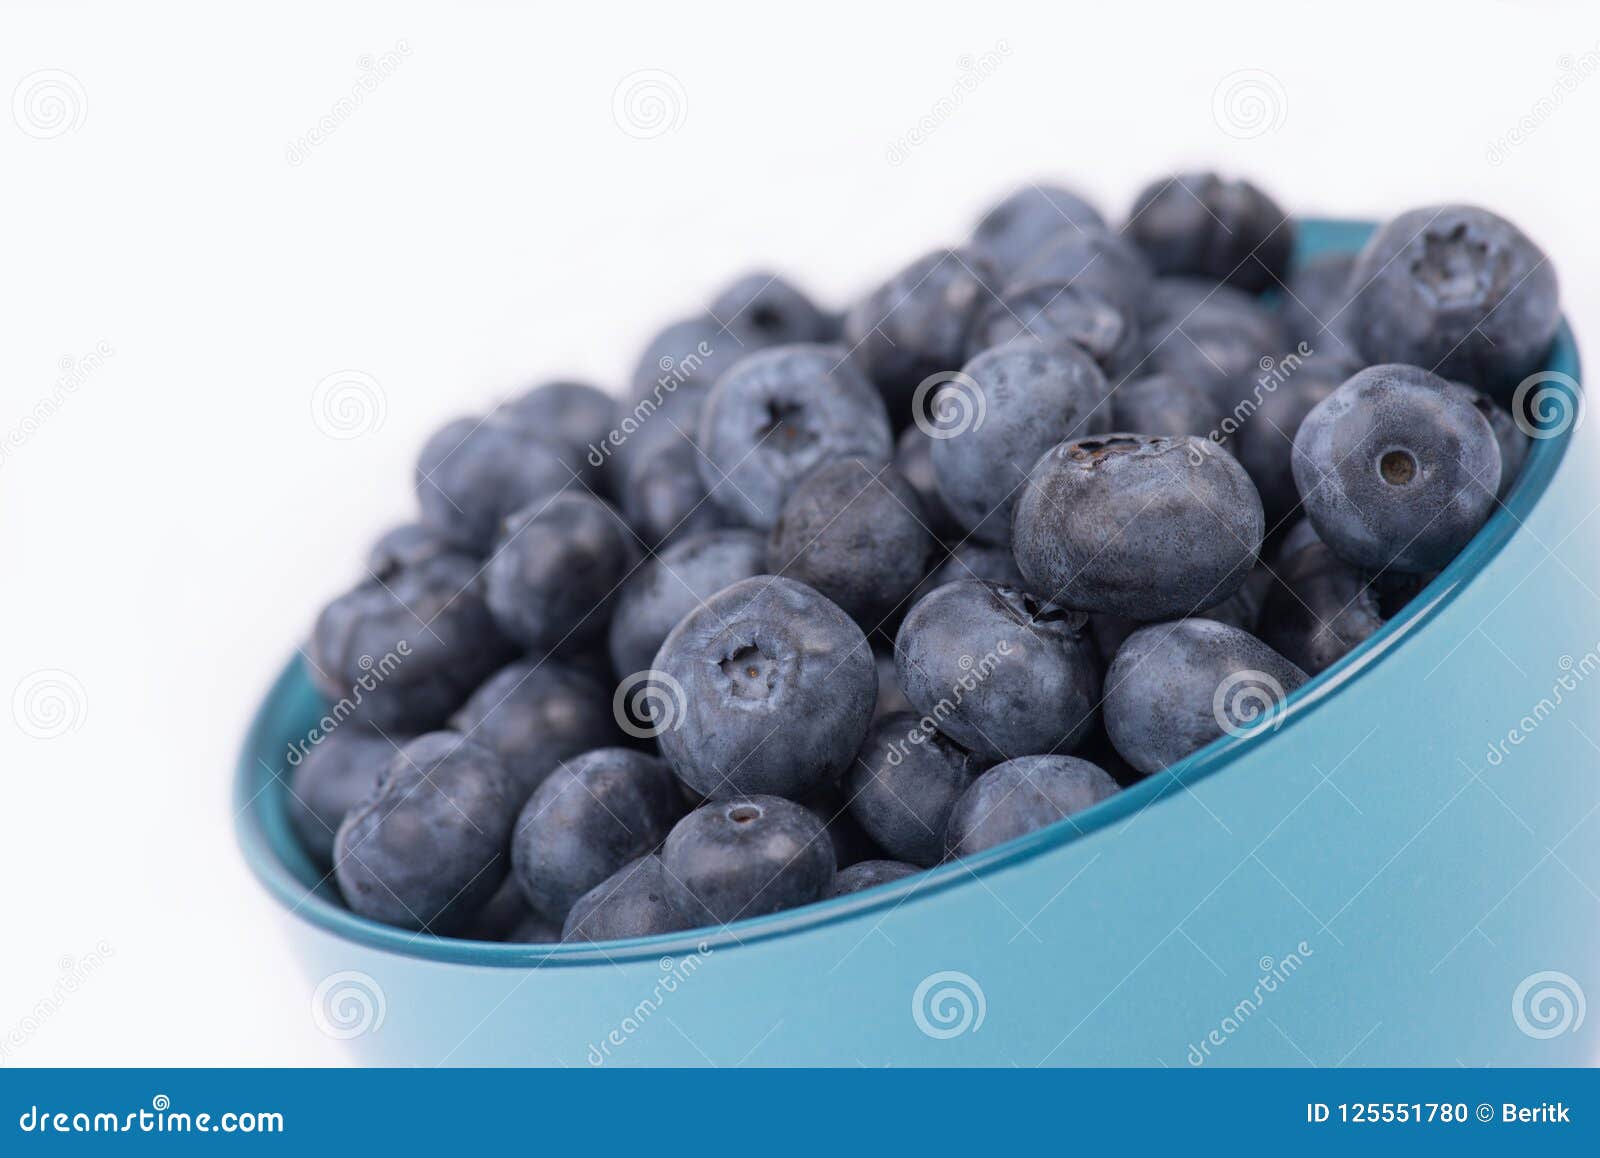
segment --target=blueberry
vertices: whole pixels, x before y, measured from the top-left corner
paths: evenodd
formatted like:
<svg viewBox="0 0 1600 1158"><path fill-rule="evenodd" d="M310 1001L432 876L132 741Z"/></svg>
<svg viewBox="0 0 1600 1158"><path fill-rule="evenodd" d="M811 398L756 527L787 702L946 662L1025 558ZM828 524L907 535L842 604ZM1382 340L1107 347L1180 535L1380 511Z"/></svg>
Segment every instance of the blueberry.
<svg viewBox="0 0 1600 1158"><path fill-rule="evenodd" d="M946 821L957 800L982 770L982 761L936 730L936 721L907 710L883 717L876 721L843 784L852 814L870 836L892 856L916 865L931 866L943 859Z"/></svg>
<svg viewBox="0 0 1600 1158"><path fill-rule="evenodd" d="M562 940L562 928L540 914L529 910L523 918L505 934L502 940L509 943L542 944L553 944Z"/></svg>
<svg viewBox="0 0 1600 1158"><path fill-rule="evenodd" d="M334 836L345 814L371 794L379 776L396 753L396 745L385 737L352 725L323 736L296 762L289 781L288 816L303 847L318 866L325 870L333 864Z"/></svg>
<svg viewBox="0 0 1600 1158"><path fill-rule="evenodd" d="M853 362L877 385L897 423L909 420L916 389L930 376L957 368L965 358L972 324L979 312L996 298L1000 277L987 259L970 250L941 249L920 258L854 306L846 315L844 341Z"/></svg>
<svg viewBox="0 0 1600 1158"><path fill-rule="evenodd" d="M586 751L618 745L624 738L617 725L608 689L590 674L561 661L545 658L521 660L504 667L487 680L449 721L451 727L495 754L515 784L518 803L524 802L560 762Z"/></svg>
<svg viewBox="0 0 1600 1158"><path fill-rule="evenodd" d="M1258 564L1251 570L1244 583L1228 598L1196 613L1196 616L1210 619L1253 632L1257 627L1267 594L1274 584L1273 571L1263 564Z"/></svg>
<svg viewBox="0 0 1600 1158"><path fill-rule="evenodd" d="M555 380L535 386L501 405L496 413L498 417L545 437L559 439L586 450L593 444L601 441L616 424L618 417L618 403L613 397L592 384L569 380Z"/></svg>
<svg viewBox="0 0 1600 1158"><path fill-rule="evenodd" d="M913 876L923 871L919 866L891 860L870 860L857 863L837 873L825 895L826 898L841 897Z"/></svg>
<svg viewBox="0 0 1600 1158"><path fill-rule="evenodd" d="M1247 180L1225 180L1213 173L1180 174L1154 182L1138 195L1124 232L1141 247L1159 273L1206 276L1254 293L1268 288L1286 276L1293 244L1293 228L1281 206Z"/></svg>
<svg viewBox="0 0 1600 1158"><path fill-rule="evenodd" d="M1120 648L1107 673L1104 712L1107 733L1119 753L1137 769L1148 774L1165 768L1229 731L1241 733L1258 726L1263 714L1309 678L1301 669L1246 631L1207 618L1193 618L1147 626L1133 633Z"/></svg>
<svg viewBox="0 0 1600 1158"><path fill-rule="evenodd" d="M630 399L635 403L647 398L658 401L680 392L704 392L734 364L758 348L752 335L733 332L729 326L708 314L699 314L671 323L651 338L641 352L630 380Z"/></svg>
<svg viewBox="0 0 1600 1158"><path fill-rule="evenodd" d="M892 650L875 653L878 681L877 698L874 711L874 722L894 712L911 711L911 705L900 688Z"/></svg>
<svg viewBox="0 0 1600 1158"><path fill-rule="evenodd" d="M1494 434L1500 454L1501 472L1496 498L1503 499L1510 492L1525 460L1531 440L1508 411L1482 392L1460 383L1447 383L1448 389L1470 402L1488 422Z"/></svg>
<svg viewBox="0 0 1600 1158"><path fill-rule="evenodd" d="M1261 502L1245 470L1224 450L1207 440L1118 434L1063 443L1038 459L1016 504L1013 519L1013 549L1019 568L1032 591L1063 606L1148 620L1176 617L1219 603L1239 588L1253 565L1265 530Z"/></svg>
<svg viewBox="0 0 1600 1158"><path fill-rule="evenodd" d="M811 586L839 606L866 630L871 631L897 613L925 573L935 545L915 490L891 465L871 466L857 459L839 459L824 463L798 484L785 502L770 535L767 558L769 570Z"/></svg>
<svg viewBox="0 0 1600 1158"><path fill-rule="evenodd" d="M405 928L446 933L462 925L499 890L508 869L508 848L518 802L508 777L490 752L452 733L431 733L411 741L392 759L369 798L346 815L335 840L335 877L346 903L359 915Z"/></svg>
<svg viewBox="0 0 1600 1158"><path fill-rule="evenodd" d="M1222 294L1223 287L1215 287L1217 292L1181 314L1150 323L1144 332L1150 348L1141 372L1170 374L1206 387L1220 412L1231 414L1241 399L1249 395L1254 382L1272 375L1281 360L1293 351L1276 318L1248 299Z"/></svg>
<svg viewBox="0 0 1600 1158"><path fill-rule="evenodd" d="M459 549L437 530L422 523L405 523L393 527L372 544L366 562L367 569L375 578L386 579L404 568L413 566L440 555L451 553Z"/></svg>
<svg viewBox="0 0 1600 1158"><path fill-rule="evenodd" d="M977 579L1008 587L1024 587L1022 579L1009 548L988 546L963 540L950 549L943 561L930 576L922 596L939 586L965 579Z"/></svg>
<svg viewBox="0 0 1600 1158"><path fill-rule="evenodd" d="M1021 590L966 579L934 590L911 609L896 637L896 666L907 697L921 714L932 718L941 732L987 761L1071 748L1093 724L1100 691L1100 673L1087 632L1086 617L1042 601Z"/></svg>
<svg viewBox="0 0 1600 1158"><path fill-rule="evenodd" d="M1017 568L1009 547L993 547L964 539L942 553L942 560L923 580L907 601L908 609L939 587L962 580L976 579L1011 588L1024 588L1025 584ZM935 558L941 558L941 553L936 551Z"/></svg>
<svg viewBox="0 0 1600 1158"><path fill-rule="evenodd" d="M578 477L583 455L567 444L543 438L493 415L487 419L462 418L445 425L426 442L415 469L415 486L424 521L465 550L487 555L506 518L531 504L546 502Z"/></svg>
<svg viewBox="0 0 1600 1158"><path fill-rule="evenodd" d="M628 481L620 496L623 513L638 537L653 548L685 537L717 529L727 524L721 507L710 501L697 467L699 451L688 439L675 439L658 447L641 460L633 460Z"/></svg>
<svg viewBox="0 0 1600 1158"><path fill-rule="evenodd" d="M1255 631L1261 618L1268 591L1274 583L1273 572L1263 565L1253 569L1243 585L1228 598L1213 606L1194 613L1193 617L1206 618L1251 632ZM1097 650L1103 662L1109 664L1126 639L1145 624L1140 621L1113 615L1101 614L1090 616L1090 626Z"/></svg>
<svg viewBox="0 0 1600 1158"><path fill-rule="evenodd" d="M690 928L691 921L675 905L661 860L658 855L650 854L631 862L588 891L573 904L560 931L560 939L569 942L584 941L599 942L657 935Z"/></svg>
<svg viewBox="0 0 1600 1158"><path fill-rule="evenodd" d="M776 520L781 506L800 479L831 458L859 457L875 465L886 463L892 452L892 439L882 401L837 346L793 345L770 348L741 361L720 380L705 404L698 440L702 455L698 461L701 477L715 502L736 522L768 530Z"/></svg>
<svg viewBox="0 0 1600 1158"><path fill-rule="evenodd" d="M347 719L411 735L437 726L462 703L478 684L513 654L514 648L498 631L483 600L477 562L462 554L443 554L360 585L327 605L317 619L307 649L311 677L321 692L336 704L348 704Z"/></svg>
<svg viewBox="0 0 1600 1158"><path fill-rule="evenodd" d="M1067 229L1057 233L1007 281L1007 288L1043 282L1066 283L1110 302L1124 310L1137 310L1152 289L1155 274L1141 251L1123 236L1102 227L1090 226L1079 230Z"/></svg>
<svg viewBox="0 0 1600 1158"><path fill-rule="evenodd" d="M661 855L674 903L697 924L725 924L806 904L822 897L835 874L835 853L819 818L801 805L771 795L754 795L707 803L678 822L666 839Z"/></svg>
<svg viewBox="0 0 1600 1158"><path fill-rule="evenodd" d="M1286 337L1281 317L1261 298L1229 285L1204 277L1172 275L1157 277L1139 308L1139 323L1148 332L1153 331L1158 335L1165 334L1192 314L1214 310L1239 318L1238 324Z"/></svg>
<svg viewBox="0 0 1600 1158"><path fill-rule="evenodd" d="M1187 435L1206 436L1217 430L1221 418L1212 390L1206 388L1205 381L1169 373L1155 373L1119 385L1112 394L1113 423L1116 429L1142 434L1178 437Z"/></svg>
<svg viewBox="0 0 1600 1158"><path fill-rule="evenodd" d="M459 926L454 935L465 939L483 941L532 940L551 942L559 940L560 929L529 909L514 876L508 874L492 897ZM516 934L531 932L533 936L524 937Z"/></svg>
<svg viewBox="0 0 1600 1158"><path fill-rule="evenodd" d="M1006 761L988 770L967 788L950 812L945 838L947 855L951 859L967 857L1075 815L1116 794L1120 787L1106 771L1083 759L1060 755L1029 755Z"/></svg>
<svg viewBox="0 0 1600 1158"><path fill-rule="evenodd" d="M637 540L619 514L606 503L587 494L565 494L516 513L485 569L486 601L503 633L533 650L578 649L605 636L616 591L636 568L640 556Z"/></svg>
<svg viewBox="0 0 1600 1158"><path fill-rule="evenodd" d="M709 312L755 348L760 346L827 341L829 325L827 317L805 293L778 275L762 270L743 276L723 290L712 302Z"/></svg>
<svg viewBox="0 0 1600 1158"><path fill-rule="evenodd" d="M935 415L960 412L959 424L941 429L949 436L934 439L931 451L936 483L944 503L956 520L982 542L1003 545L1010 540L1011 511L1029 470L1041 454L1063 440L1104 431L1110 419L1102 405L1106 391L1105 379L1088 353L1070 343L1050 347L1038 341L1024 339L980 353L962 368L966 381L954 381L941 388L932 401Z"/></svg>
<svg viewBox="0 0 1600 1158"><path fill-rule="evenodd" d="M1293 268L1284 288L1282 303L1282 321L1291 341L1305 343L1319 359L1329 361L1333 367L1351 373L1365 364L1355 346L1350 304L1354 288L1349 281L1358 255L1348 252L1331 252L1317 255Z"/></svg>
<svg viewBox="0 0 1600 1158"><path fill-rule="evenodd" d="M604 457L596 460L610 433L617 428L620 416L618 401L591 384L560 379L537 386L498 407L496 417L543 438L563 442L579 450L582 460L581 473L590 487L603 490Z"/></svg>
<svg viewBox="0 0 1600 1158"><path fill-rule="evenodd" d="M1141 361L1141 337L1134 314L1108 300L1074 284L1063 282L1037 282L1007 289L1003 295L978 315L968 345L969 357L1014 342L1033 339L1052 347L1069 344L1087 351L1109 381L1118 382Z"/></svg>
<svg viewBox="0 0 1600 1158"><path fill-rule="evenodd" d="M1367 570L1431 571L1442 568L1475 534L1492 510L1501 477L1500 456L1493 428L1474 405L1437 376L1414 366L1382 365L1360 371L1314 408L1301 424L1293 448L1293 473L1307 513L1320 539L1342 558Z"/></svg>
<svg viewBox="0 0 1600 1158"><path fill-rule="evenodd" d="M766 538L754 530L713 530L677 541L645 563L624 585L617 599L609 630L609 652L614 672L621 677L648 670L667 635L684 617L717 592L737 582L765 572Z"/></svg>
<svg viewBox="0 0 1600 1158"><path fill-rule="evenodd" d="M1306 415L1342 383L1342 379L1308 366L1267 389L1260 389L1252 396L1260 399L1234 435L1230 447L1257 487L1268 523L1275 526L1300 506L1291 466L1294 438Z"/></svg>
<svg viewBox="0 0 1600 1158"><path fill-rule="evenodd" d="M628 399L622 406L616 430L599 449L608 462L614 493L624 497L635 475L660 450L693 441L706 398L715 382L738 361L761 347L757 335L735 333L708 315L697 315L669 325L647 344L632 375Z"/></svg>
<svg viewBox="0 0 1600 1158"><path fill-rule="evenodd" d="M1311 675L1320 673L1377 631L1389 617L1381 593L1364 573L1341 560L1319 541L1300 550L1278 574L1279 585L1269 594L1262 618L1260 635L1264 642Z"/></svg>
<svg viewBox="0 0 1600 1158"><path fill-rule="evenodd" d="M643 397L635 399L626 406L615 432L600 449L615 493L624 503L635 478L652 459L665 450L674 449L681 457L687 448L692 448L710 388L707 384L695 383L673 386L667 373L668 388L654 387Z"/></svg>
<svg viewBox="0 0 1600 1158"><path fill-rule="evenodd" d="M1302 517L1294 522L1284 534L1278 544L1274 561L1274 568L1280 570L1300 551L1311 545L1321 541L1309 519Z"/></svg>
<svg viewBox="0 0 1600 1158"><path fill-rule="evenodd" d="M1361 354L1371 363L1402 363L1428 367L1443 377L1483 389L1502 401L1508 400L1516 384L1542 366L1560 321L1558 277L1544 254L1517 226L1487 211L1462 204L1420 208L1400 215L1376 232L1362 250L1351 277L1356 294L1350 311Z"/></svg>
<svg viewBox="0 0 1600 1158"><path fill-rule="evenodd" d="M913 424L903 430L897 440L893 464L915 491L930 530L941 538L953 536L959 533L959 526L949 512L938 492L932 460L931 446L935 440L919 425Z"/></svg>
<svg viewBox="0 0 1600 1158"><path fill-rule="evenodd" d="M656 848L686 809L669 767L659 759L625 748L605 748L581 754L559 764L528 799L518 819L511 847L513 868L525 898L534 909L557 921L564 918L574 901L628 863Z"/></svg>
<svg viewBox="0 0 1600 1158"><path fill-rule="evenodd" d="M975 228L971 242L973 248L983 253L1001 269L1011 272L1033 258L1040 249L1059 236L1104 227L1104 220L1099 212L1079 195L1061 186L1045 183L1025 185L987 210Z"/></svg>
<svg viewBox="0 0 1600 1158"><path fill-rule="evenodd" d="M782 578L764 576L740 581L706 600L672 629L654 661L671 702L657 719L659 746L682 781L706 797L766 793L798 797L838 778L849 764L865 736L873 711L878 679L870 649L860 628L838 607L806 585Z"/></svg>
<svg viewBox="0 0 1600 1158"><path fill-rule="evenodd" d="M879 858L884 852L856 820L849 809L847 799L839 785L829 784L796 801L816 815L823 824L835 853L836 866L842 869L861 861Z"/></svg>

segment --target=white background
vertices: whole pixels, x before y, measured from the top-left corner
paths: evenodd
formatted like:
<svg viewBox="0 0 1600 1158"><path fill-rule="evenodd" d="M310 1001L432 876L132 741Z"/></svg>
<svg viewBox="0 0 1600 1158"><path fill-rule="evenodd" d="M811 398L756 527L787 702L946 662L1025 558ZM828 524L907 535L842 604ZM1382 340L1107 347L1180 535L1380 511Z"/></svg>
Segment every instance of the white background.
<svg viewBox="0 0 1600 1158"><path fill-rule="evenodd" d="M343 1050L317 1032L276 912L239 861L228 802L231 767L253 706L323 601L352 580L369 538L410 511L409 463L430 429L545 376L574 372L617 387L649 331L756 263L785 270L828 302L842 302L927 248L960 238L979 208L1012 185L1041 175L1068 179L1119 219L1140 184L1175 167L1212 167L1254 177L1295 212L1378 217L1437 200L1474 200L1512 216L1552 253L1580 339L1600 294L1600 216L1594 211L1600 119L1600 14L1592 3L1181 4L1165 15L1135 4L863 4L451 6L272 4L245 19L216 6L7 4L0 21L0 94L63 95L64 107L0 106L0 558L6 612L0 641L1 1029L5 1064L339 1063ZM347 368L371 375L382 395L348 439L313 407L319 380ZM321 142L293 150L387 52L400 62ZM110 949L102 965L57 1008L35 1015L70 960ZM644 69L667 105L658 124L615 98ZM24 421L102 342L109 351L44 422ZM68 689L53 726L14 706L48 679Z"/></svg>

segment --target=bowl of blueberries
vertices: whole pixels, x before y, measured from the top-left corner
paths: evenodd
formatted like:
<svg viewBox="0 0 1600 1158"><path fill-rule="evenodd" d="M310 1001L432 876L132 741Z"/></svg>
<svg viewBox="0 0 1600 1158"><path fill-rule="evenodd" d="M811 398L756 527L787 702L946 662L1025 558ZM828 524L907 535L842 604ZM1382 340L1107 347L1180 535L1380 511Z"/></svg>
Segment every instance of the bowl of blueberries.
<svg viewBox="0 0 1600 1158"><path fill-rule="evenodd" d="M1550 1015L1600 981L1600 800L1585 678L1600 665L1593 456L1584 443L1577 357L1548 255L1503 216L1465 204L1417 208L1380 224L1293 217L1251 182L1192 172L1152 182L1118 225L1066 187L1030 184L993 205L961 243L922 256L835 312L773 273L751 273L647 342L625 392L554 381L439 429L418 455L416 520L380 536L259 707L236 774L237 829L249 864L281 906L312 985L316 1023L374 1061L416 1064L1551 1064L1596 1057L1596 1023Z"/></svg>

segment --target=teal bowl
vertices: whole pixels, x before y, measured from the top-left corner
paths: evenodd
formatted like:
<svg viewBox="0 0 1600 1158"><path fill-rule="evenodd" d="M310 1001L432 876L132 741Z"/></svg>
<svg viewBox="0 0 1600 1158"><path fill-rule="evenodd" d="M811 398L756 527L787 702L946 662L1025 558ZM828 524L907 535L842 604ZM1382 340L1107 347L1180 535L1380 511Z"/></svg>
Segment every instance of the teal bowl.
<svg viewBox="0 0 1600 1158"><path fill-rule="evenodd" d="M1600 1016L1586 1017L1586 994L1600 994L1600 679L1586 682L1600 667L1600 479L1579 403L1577 350L1563 326L1545 384L1554 425L1537 441L1508 500L1453 563L1373 638L1287 699L1263 730L1220 740L1078 817L906 882L715 930L599 945L540 946L453 941L391 928L354 916L296 844L285 810L286 755L326 708L297 660L279 675L251 727L236 773L237 830L247 862L277 902L306 972L315 1023L369 1062L432 1065L1385 1065L1570 1064L1600 1061ZM1312 220L1300 229L1300 256L1359 246L1370 225Z"/></svg>

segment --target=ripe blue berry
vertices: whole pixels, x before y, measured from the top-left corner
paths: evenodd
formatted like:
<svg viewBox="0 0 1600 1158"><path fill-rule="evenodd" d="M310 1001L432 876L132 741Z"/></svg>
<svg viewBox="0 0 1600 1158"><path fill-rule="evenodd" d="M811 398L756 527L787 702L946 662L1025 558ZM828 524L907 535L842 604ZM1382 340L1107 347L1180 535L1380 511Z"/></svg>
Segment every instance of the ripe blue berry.
<svg viewBox="0 0 1600 1158"><path fill-rule="evenodd" d="M1241 733L1255 726L1264 714L1307 679L1305 672L1246 631L1203 617L1145 626L1127 638L1106 673L1104 712L1107 733L1119 754L1140 772L1151 773L1169 766L1228 731Z"/></svg>
<svg viewBox="0 0 1600 1158"><path fill-rule="evenodd" d="M485 571L486 602L503 632L533 650L578 649L605 637L616 592L636 567L640 555L637 540L619 514L607 504L588 494L564 494L520 512L511 519Z"/></svg>
<svg viewBox="0 0 1600 1158"><path fill-rule="evenodd" d="M923 577L935 547L919 498L908 482L890 465L871 466L858 459L837 459L823 464L797 485L784 504L770 535L767 557L769 571L809 585L845 610L864 630L871 631L901 611L908 596Z"/></svg>
<svg viewBox="0 0 1600 1158"><path fill-rule="evenodd" d="M1185 615L1216 604L1237 590L1254 564L1265 529L1261 502L1249 477L1233 456L1207 440L1118 434L1067 442L1045 453L1034 466L1014 509L1013 548L1019 569L1033 592L1063 606L1148 620Z"/></svg>
<svg viewBox="0 0 1600 1158"><path fill-rule="evenodd" d="M835 853L820 819L804 807L776 796L755 795L711 802L695 810L677 824L666 839L661 855L674 904L697 924L723 924L795 907L822 898L835 875Z"/></svg>
<svg viewBox="0 0 1600 1158"><path fill-rule="evenodd" d="M1032 465L1041 454L1064 439L1087 436L1106 430L1110 416L1102 406L1106 391L1105 378L1087 353L1072 343L1052 347L1028 338L978 353L962 370L968 381L947 383L932 399L936 416L942 407L965 408L972 420L933 441L930 451L938 492L956 521L983 542L1005 545L1010 538L1012 508Z"/></svg>
<svg viewBox="0 0 1600 1158"><path fill-rule="evenodd" d="M432 733L407 743L388 765L371 796L347 814L337 833L334 852L336 881L347 904L358 914L404 928L446 933L460 927L499 890L508 870L508 847L519 802L506 775L490 752L451 733Z"/></svg>
<svg viewBox="0 0 1600 1158"><path fill-rule="evenodd" d="M1064 755L1023 756L997 765L975 780L955 804L947 821L946 848L949 859L966 857L1073 816L1115 794L1120 788L1108 773L1086 760Z"/></svg>
<svg viewBox="0 0 1600 1158"><path fill-rule="evenodd" d="M759 576L733 584L690 612L667 637L654 661L669 700L658 721L657 743L680 778L697 794L721 797L765 793L799 797L839 778L857 752L873 714L878 679L871 650L861 629L837 606L808 586L782 578Z"/></svg>
<svg viewBox="0 0 1600 1158"><path fill-rule="evenodd" d="M630 749L608 748L585 753L563 762L540 784L521 811L511 845L512 865L529 905L553 920L563 920L576 900L628 863L656 848L687 809L670 770L661 760Z"/></svg>
<svg viewBox="0 0 1600 1158"><path fill-rule="evenodd" d="M692 921L673 904L671 889L659 856L652 854L635 860L595 886L574 902L559 932L560 940L599 942L657 935L689 928Z"/></svg>
<svg viewBox="0 0 1600 1158"><path fill-rule="evenodd" d="M1515 385L1542 365L1560 321L1557 275L1542 250L1512 223L1483 209L1462 205L1422 207L1400 215L1374 234L1360 254L1350 279L1357 292L1350 310L1359 351L1369 363L1402 363L1426 367L1441 376L1486 390L1502 401L1508 400Z"/></svg>
<svg viewBox="0 0 1600 1158"><path fill-rule="evenodd" d="M965 579L936 589L911 609L896 636L896 660L900 685L918 712L936 721L937 729L988 762L1024 755L1070 749L1093 726L1100 689L1100 674L1084 616L1041 601L1025 591Z"/></svg>
<svg viewBox="0 0 1600 1158"><path fill-rule="evenodd" d="M1306 416L1294 440L1292 467L1304 506L1319 538L1343 559L1366 570L1433 571L1444 567L1474 535L1492 511L1501 475L1500 454L1494 431L1472 401L1426 370L1414 366L1382 365L1358 372Z"/></svg>
<svg viewBox="0 0 1600 1158"><path fill-rule="evenodd" d="M708 399L700 419L698 468L712 500L736 523L770 529L787 497L802 478L827 460L856 456L877 466L889 462L893 443L882 401L838 346L794 345L771 348L744 359L719 380Z"/></svg>
<svg viewBox="0 0 1600 1158"><path fill-rule="evenodd" d="M908 710L881 717L874 725L844 781L844 791L852 814L869 835L890 855L916 865L933 866L943 857L945 824L956 801L982 769L979 759L936 730L935 723Z"/></svg>

